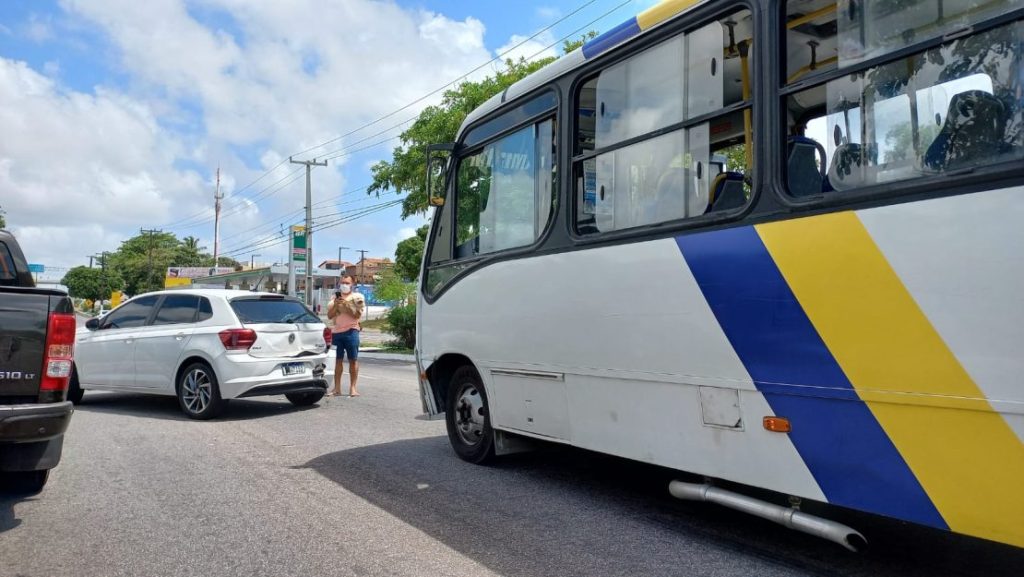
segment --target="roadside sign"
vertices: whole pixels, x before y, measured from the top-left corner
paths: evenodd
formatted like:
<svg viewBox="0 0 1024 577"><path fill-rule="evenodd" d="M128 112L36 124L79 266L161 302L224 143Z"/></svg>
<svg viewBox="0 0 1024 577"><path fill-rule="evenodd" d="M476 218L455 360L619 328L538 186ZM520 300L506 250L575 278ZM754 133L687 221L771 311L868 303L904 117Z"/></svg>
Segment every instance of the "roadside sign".
<svg viewBox="0 0 1024 577"><path fill-rule="evenodd" d="M28 265L30 273L45 273L45 265L41 264L33 264L31 263Z"/></svg>
<svg viewBox="0 0 1024 577"><path fill-rule="evenodd" d="M300 226L292 226L292 257L294 261L307 261L307 246L305 228Z"/></svg>

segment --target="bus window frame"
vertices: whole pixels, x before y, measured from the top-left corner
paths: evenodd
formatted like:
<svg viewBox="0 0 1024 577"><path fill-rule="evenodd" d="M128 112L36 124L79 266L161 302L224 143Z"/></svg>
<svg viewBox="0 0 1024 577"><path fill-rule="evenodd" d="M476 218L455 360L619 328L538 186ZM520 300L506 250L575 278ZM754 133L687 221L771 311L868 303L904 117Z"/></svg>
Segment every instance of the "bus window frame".
<svg viewBox="0 0 1024 577"><path fill-rule="evenodd" d="M702 228L711 228L747 218L761 202L761 186L769 181L763 177L764 169L758 170L763 148L756 145L764 118L760 104L769 72L764 63L765 41L759 33L764 28L762 11L759 3L741 0L733 3L713 2L696 7L653 31L612 49L570 73L572 80L569 91L571 98L565 103L571 134L566 140L571 148L565 173L571 176L567 180L565 226L573 247L651 240ZM581 234L577 231L577 194L576 185L582 161L679 130L689 128L744 109L750 109L754 148L750 196L745 205L735 209L604 232ZM579 118L577 104L584 85L604 71L644 51L659 45L681 34L687 34L743 10L750 11L754 36L750 46L751 86L751 98L639 135L631 137L600 149L583 152L578 151Z"/></svg>
<svg viewBox="0 0 1024 577"><path fill-rule="evenodd" d="M534 241L529 244L461 258L455 258L458 193L458 171L463 161L483 151L487 146L529 126L536 126L551 119L553 131L558 135L562 98L562 93L554 80L515 99L511 105L502 104L502 108L477 120L466 129L456 143L451 166L446 177L444 205L436 207L435 218L444 217L443 225L449 226L450 259L431 263L435 241L435 228L432 221L421 274L422 294L428 303L432 303L463 277L489 262L535 252L543 246L554 230L562 200L561 190L563 177L561 171L557 170L561 153L560 147L561 141L556 138L556 149L552 157L552 165L555 170L556 179L552 186L552 206L544 228ZM475 130L486 127L495 121L521 112L527 106L552 93L555 98L555 106L526 117L519 122L505 127L468 147L463 144ZM462 270L432 291L428 282L430 269L445 268L463 266Z"/></svg>
<svg viewBox="0 0 1024 577"><path fill-rule="evenodd" d="M790 195L786 179L786 140L788 133L786 100L793 95L812 88L824 86L833 81L921 54L950 42L1024 20L1024 6L990 18L954 33L922 40L885 54L848 66L819 71L787 85L783 64L787 55L786 26L787 2L780 2L772 6L770 15L778 35L777 53L773 63L773 74L778 81L775 88L774 104L777 118L773 132L780 137L772 148L770 186L774 192L772 196L786 208L796 211L840 208L852 205L880 205L957 195L1002 185L1011 186L1024 182L1024 177L1015 174L1014 165L1019 165L1020 160L1011 159L991 164L907 179L875 184L845 191L831 191L800 198Z"/></svg>

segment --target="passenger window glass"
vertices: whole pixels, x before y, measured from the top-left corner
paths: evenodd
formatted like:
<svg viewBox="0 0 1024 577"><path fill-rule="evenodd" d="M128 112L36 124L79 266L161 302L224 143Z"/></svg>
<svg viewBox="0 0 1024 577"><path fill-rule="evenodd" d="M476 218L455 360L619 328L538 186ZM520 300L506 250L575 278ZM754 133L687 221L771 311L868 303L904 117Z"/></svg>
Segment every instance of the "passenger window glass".
<svg viewBox="0 0 1024 577"><path fill-rule="evenodd" d="M196 322L202 322L210 319L213 315L212 307L210 301L204 297L200 297L199 302L199 309Z"/></svg>
<svg viewBox="0 0 1024 577"><path fill-rule="evenodd" d="M159 309L153 322L153 325L159 325L193 323L196 317L198 302L198 297L191 295L168 295L164 299Z"/></svg>
<svg viewBox="0 0 1024 577"><path fill-rule="evenodd" d="M968 169L1023 158L1024 106L1021 96L1024 91L1024 58L1020 48L1024 39L1024 23L1017 22L948 43L924 53L875 67L793 95L788 100L790 118L809 118L791 126L787 172L790 193L798 197ZM817 147L822 152L802 154L799 149Z"/></svg>
<svg viewBox="0 0 1024 577"><path fill-rule="evenodd" d="M880 57L919 42L941 37L1020 7L1020 3L985 0L806 0L793 0L787 3L787 82L795 82L816 71L850 66L872 58Z"/></svg>
<svg viewBox="0 0 1024 577"><path fill-rule="evenodd" d="M945 35L1009 11L1020 6L1019 2L983 0L897 0L880 1L856 0L840 0L837 4L839 66L846 66L887 54L915 43Z"/></svg>
<svg viewBox="0 0 1024 577"><path fill-rule="evenodd" d="M553 145L554 139L553 122L549 120L536 125L529 126L486 146L479 153L462 159L457 173L456 244L455 258L464 258L532 244L543 231L552 211Z"/></svg>
<svg viewBox="0 0 1024 577"><path fill-rule="evenodd" d="M700 120L734 103L749 101L752 92L749 53L753 27L749 11L743 11L677 36L614 65L584 83L577 96L577 150L581 157L576 162L576 229L579 234L592 234L679 220L742 207L749 200L752 171L752 128L749 108L720 113L704 123ZM623 146L623 141L647 136L644 140ZM657 133L675 125L683 125L669 133ZM731 150L729 161L723 154ZM697 123L687 125L688 118Z"/></svg>
<svg viewBox="0 0 1024 577"><path fill-rule="evenodd" d="M109 314L103 319L100 329L115 329L139 327L144 325L157 301L158 296L145 296L131 301Z"/></svg>

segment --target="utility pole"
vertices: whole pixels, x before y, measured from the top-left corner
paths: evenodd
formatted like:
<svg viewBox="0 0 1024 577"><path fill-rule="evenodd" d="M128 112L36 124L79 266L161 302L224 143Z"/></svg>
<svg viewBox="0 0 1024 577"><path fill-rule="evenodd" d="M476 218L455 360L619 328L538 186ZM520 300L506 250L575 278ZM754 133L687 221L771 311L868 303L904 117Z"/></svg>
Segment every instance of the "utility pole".
<svg viewBox="0 0 1024 577"><path fill-rule="evenodd" d="M220 192L219 184L220 180L218 167L216 172L215 205L215 210L214 253L213 252L214 261L213 265L216 270L219 264L219 224L221 208L221 202L224 197Z"/></svg>
<svg viewBox="0 0 1024 577"><path fill-rule="evenodd" d="M149 268L148 279L149 290L152 290L152 286L154 281L153 276L154 271L153 268L153 264L154 234L162 233L162 230L150 229L140 229L140 233L149 236L148 265Z"/></svg>
<svg viewBox="0 0 1024 577"><path fill-rule="evenodd" d="M93 258L99 262L101 269L101 289L99 303L100 301L100 315L103 311L103 297L106 292L106 276L105 272L106 268L106 252L102 252L101 254L90 256L90 268L93 268Z"/></svg>
<svg viewBox="0 0 1024 577"><path fill-rule="evenodd" d="M289 156L290 163L297 164L303 164L306 168L306 203L305 207L306 211L305 231L306 249L306 280L305 301L308 306L312 306L313 276L312 227L311 174L311 166L327 166L327 161L317 162L315 158L310 161L296 161Z"/></svg>
<svg viewBox="0 0 1024 577"><path fill-rule="evenodd" d="M250 270L253 270L254 268L254 258L257 256L263 256L260 254L252 254L251 257L251 263Z"/></svg>
<svg viewBox="0 0 1024 577"><path fill-rule="evenodd" d="M359 271L359 275L361 279L365 273L365 253L370 251L359 249L361 250L357 250L361 255L359 264L360 266Z"/></svg>

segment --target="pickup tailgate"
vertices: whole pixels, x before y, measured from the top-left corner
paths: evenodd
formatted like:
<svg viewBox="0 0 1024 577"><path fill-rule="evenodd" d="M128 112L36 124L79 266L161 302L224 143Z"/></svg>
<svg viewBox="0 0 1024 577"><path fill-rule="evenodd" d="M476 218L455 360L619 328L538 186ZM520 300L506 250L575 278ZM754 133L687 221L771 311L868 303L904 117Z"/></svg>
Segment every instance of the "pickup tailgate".
<svg viewBox="0 0 1024 577"><path fill-rule="evenodd" d="M55 312L74 313L70 301L64 293L46 289L7 287L0 286L0 404L7 404L38 401L42 376L48 317L51 310Z"/></svg>

